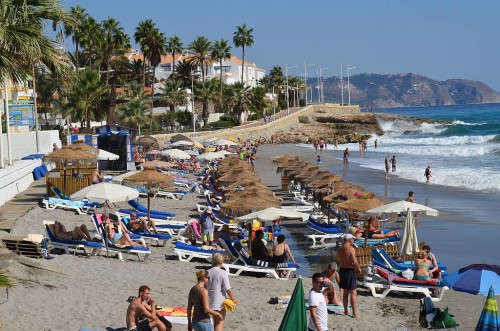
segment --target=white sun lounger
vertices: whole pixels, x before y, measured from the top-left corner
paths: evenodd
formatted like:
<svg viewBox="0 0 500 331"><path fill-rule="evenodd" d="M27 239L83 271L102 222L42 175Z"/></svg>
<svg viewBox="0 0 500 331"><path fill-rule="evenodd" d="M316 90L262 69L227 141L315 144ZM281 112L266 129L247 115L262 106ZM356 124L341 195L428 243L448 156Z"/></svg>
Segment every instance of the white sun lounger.
<svg viewBox="0 0 500 331"><path fill-rule="evenodd" d="M311 205L288 205L290 206L285 205L283 206L282 204L281 208L283 209L287 209L299 212L309 212L313 210L315 206Z"/></svg>
<svg viewBox="0 0 500 331"><path fill-rule="evenodd" d="M72 201L68 200L49 197L45 197L42 201L43 206L47 209L51 210L55 210L57 208L69 210L73 210L79 214L86 214L94 210L94 208L86 207L83 201Z"/></svg>
<svg viewBox="0 0 500 331"><path fill-rule="evenodd" d="M289 263L279 264L275 267L271 267L267 262L256 260L250 258L247 251L242 247L239 252L231 243L222 238L219 242L222 246L235 260L231 263L224 263L222 267L227 271L229 275L238 276L243 272L251 272L262 273L273 276L277 279L284 280L290 279L291 275L296 269L296 267L289 267ZM287 271L286 277L280 277L277 272L278 271ZM252 260L259 264L261 265L252 264Z"/></svg>
<svg viewBox="0 0 500 331"><path fill-rule="evenodd" d="M388 277L384 277L378 274L377 271L378 266L372 266L366 274L365 274L362 285L370 290L373 296L379 298L385 298L391 291L400 292L419 293L423 294L427 297L431 298L432 301L441 301L445 291L449 289L447 286L418 284L408 284L395 281L400 278L386 269L382 268L388 275ZM382 290L382 292L378 294L378 290Z"/></svg>

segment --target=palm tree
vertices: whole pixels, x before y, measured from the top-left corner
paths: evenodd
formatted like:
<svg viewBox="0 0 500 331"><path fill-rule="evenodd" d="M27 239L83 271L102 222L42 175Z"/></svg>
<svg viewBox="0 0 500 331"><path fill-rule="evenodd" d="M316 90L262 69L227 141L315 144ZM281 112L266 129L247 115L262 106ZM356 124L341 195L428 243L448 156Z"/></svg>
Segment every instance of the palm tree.
<svg viewBox="0 0 500 331"><path fill-rule="evenodd" d="M222 91L223 85L222 81L223 71L223 61L231 58L231 46L227 43L230 43L226 40L222 39L219 41L215 41L212 47L211 53L211 57L218 60L219 62L220 74L220 95L222 99Z"/></svg>
<svg viewBox="0 0 500 331"><path fill-rule="evenodd" d="M226 96L226 101L230 106L235 114L237 115L238 119L238 125L242 125L242 114L247 111L252 102L252 91L250 87L245 85L243 82L237 82L230 86L227 92L228 92Z"/></svg>
<svg viewBox="0 0 500 331"><path fill-rule="evenodd" d="M117 109L117 118L123 125L134 128L145 127L148 123L148 119L147 112L150 110L149 99L146 95L139 95L127 102L118 106Z"/></svg>
<svg viewBox="0 0 500 331"><path fill-rule="evenodd" d="M147 50L144 55L148 58L150 63L152 67L153 74L151 88L152 86L152 96L151 103L152 109L154 106L154 92L155 76L155 72L157 67L161 62L161 56L166 55L166 51L165 47L166 39L165 35L158 29L154 28L150 33L147 38L146 42L147 46ZM152 117L152 110L151 115Z"/></svg>
<svg viewBox="0 0 500 331"><path fill-rule="evenodd" d="M144 55L144 60L143 64L144 66L143 70L144 74L143 79L143 85L146 86L146 80L145 76L146 70L146 58L145 53L148 47L147 43L147 39L151 32L155 27L155 23L150 19L146 19L148 20L141 21L137 27L135 32L134 37L135 42L139 44L142 52Z"/></svg>
<svg viewBox="0 0 500 331"><path fill-rule="evenodd" d="M44 1L36 0L11 0L2 2L0 9L0 59L0 79L2 80L9 77L16 82L24 81L27 74L31 74L34 61L40 61L58 71L62 68L63 64L60 53L55 42L48 39L43 33L44 24L48 21L56 25L62 23L68 22L68 18L65 11L61 6L58 0L48 0Z"/></svg>
<svg viewBox="0 0 500 331"><path fill-rule="evenodd" d="M81 26L79 40L80 38L80 43L84 48L88 58L90 67L92 67L92 63L95 57L95 53L99 47L101 38L103 38L103 31L101 26L94 18L89 15L88 14L83 21Z"/></svg>
<svg viewBox="0 0 500 331"><path fill-rule="evenodd" d="M243 82L244 78L244 72L245 72L244 68L245 50L245 46L249 47L253 45L254 41L252 33L254 28L248 29L245 23L241 26L237 26L236 30L233 34L233 43L234 43L236 47L242 47L242 69L241 82Z"/></svg>
<svg viewBox="0 0 500 331"><path fill-rule="evenodd" d="M176 111L176 106L186 105L188 96L187 92L182 87L181 82L173 79L168 79L164 82L164 86L161 90L161 97L162 101L169 105L170 111Z"/></svg>
<svg viewBox="0 0 500 331"><path fill-rule="evenodd" d="M216 89L217 89L215 80L209 80L207 81L198 82L194 91L195 96L195 100L201 101L202 105L202 115L204 126L207 126L209 117L209 108L210 104L215 102L217 99L217 94Z"/></svg>
<svg viewBox="0 0 500 331"><path fill-rule="evenodd" d="M86 120L86 128L90 130L90 122L92 118L98 118L102 115L99 110L100 100L107 92L107 87L102 83L101 83L98 71L89 69L76 73L76 78L67 98L68 98L68 103L63 108L63 116L70 115L81 121Z"/></svg>
<svg viewBox="0 0 500 331"><path fill-rule="evenodd" d="M193 79L194 79L193 73L194 69L194 65L189 61L180 61L175 67L175 73L172 77L173 79L178 81L181 82L183 88L191 88L191 84Z"/></svg>
<svg viewBox="0 0 500 331"><path fill-rule="evenodd" d="M166 48L172 55L173 60L172 65L172 75L176 74L175 73L175 56L177 53L181 53L183 49L183 44L179 36L176 35L172 37L167 39Z"/></svg>
<svg viewBox="0 0 500 331"><path fill-rule="evenodd" d="M206 37L202 36L198 36L197 38L190 43L189 48L196 53L190 60L192 64L199 67L201 71L202 77L202 81L205 81L205 77L208 65L212 63L212 59L210 55L211 47L211 43Z"/></svg>
<svg viewBox="0 0 500 331"><path fill-rule="evenodd" d="M258 116L258 118L259 118L263 115L266 104L265 100L266 94L266 88L262 86L259 86L252 88L251 103L250 108L252 112Z"/></svg>
<svg viewBox="0 0 500 331"><path fill-rule="evenodd" d="M64 31L65 37L72 36L72 41L75 45L75 52L77 67L78 70L79 66L79 58L80 52L79 54L80 38L81 30L83 23L86 18L87 14L85 11L85 9L77 5L76 7L70 7L69 14L71 21L67 22L64 26Z"/></svg>
<svg viewBox="0 0 500 331"><path fill-rule="evenodd" d="M54 101L54 94L58 88L57 81L53 77L52 73L42 72L35 72L37 98L38 105L43 105L42 109L44 110L45 115L45 119L47 119L47 112L49 108L49 104Z"/></svg>
<svg viewBox="0 0 500 331"><path fill-rule="evenodd" d="M144 87L144 81L143 83L144 73L144 67L148 66L145 66L145 62L140 59L136 60L131 61L133 62L128 61L127 68L126 67L127 76L128 80L136 81L137 82L141 82L143 87Z"/></svg>

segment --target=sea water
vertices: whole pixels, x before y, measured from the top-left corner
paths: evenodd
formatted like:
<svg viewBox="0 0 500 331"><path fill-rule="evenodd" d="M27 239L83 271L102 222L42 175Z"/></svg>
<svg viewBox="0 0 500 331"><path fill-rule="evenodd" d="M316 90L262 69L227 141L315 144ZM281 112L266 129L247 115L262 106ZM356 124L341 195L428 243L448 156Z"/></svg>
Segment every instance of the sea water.
<svg viewBox="0 0 500 331"><path fill-rule="evenodd" d="M424 170L430 164L432 172L431 183L479 191L489 191L500 193L500 104L488 104L486 105L471 105L416 108L399 108L378 110L380 112L450 121L450 124L426 124L416 125L411 122L402 120L392 121L379 120L380 125L384 132L382 136L374 135L368 142L368 148L369 152L360 157L358 146L351 144L351 160L359 163L364 167L375 169L384 170L384 160L387 154L391 158L396 155L397 165L397 170L394 174L400 177L421 182L425 182ZM375 138L378 142L378 148L374 148Z"/></svg>

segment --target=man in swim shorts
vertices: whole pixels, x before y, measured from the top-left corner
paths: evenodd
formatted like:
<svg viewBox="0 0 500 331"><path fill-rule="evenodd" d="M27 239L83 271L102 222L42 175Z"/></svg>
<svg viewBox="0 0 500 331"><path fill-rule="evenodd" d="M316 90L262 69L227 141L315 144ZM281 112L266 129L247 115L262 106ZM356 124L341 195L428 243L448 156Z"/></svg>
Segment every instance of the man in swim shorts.
<svg viewBox="0 0 500 331"><path fill-rule="evenodd" d="M153 297L151 297L150 288L144 285L139 288L139 293L138 297L131 301L128 307L126 315L127 331L131 331L152 330L156 328L160 331L164 331L171 330L171 326L168 321L164 322L157 315L155 301Z"/></svg>
<svg viewBox="0 0 500 331"><path fill-rule="evenodd" d="M345 242L338 251L336 261L337 265L340 267L339 272L339 288L343 290L343 302L345 315L348 315L349 297L351 302L353 317L358 318L360 317L357 310L356 270L361 273L360 267L356 259L355 252L353 245L355 238L352 234L346 234L344 237Z"/></svg>
<svg viewBox="0 0 500 331"><path fill-rule="evenodd" d="M200 227L201 225L202 240L204 245L209 245L211 246L213 241L214 227L214 223L216 218L214 214L213 215L212 207L207 207L200 217L199 221Z"/></svg>

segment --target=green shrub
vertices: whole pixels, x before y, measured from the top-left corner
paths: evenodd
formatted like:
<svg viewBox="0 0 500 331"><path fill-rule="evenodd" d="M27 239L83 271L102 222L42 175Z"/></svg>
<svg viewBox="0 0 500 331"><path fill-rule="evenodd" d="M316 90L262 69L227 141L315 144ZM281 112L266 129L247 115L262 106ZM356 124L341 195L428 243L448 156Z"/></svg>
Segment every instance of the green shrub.
<svg viewBox="0 0 500 331"><path fill-rule="evenodd" d="M302 107L306 106L306 102L305 99L299 99L299 106Z"/></svg>
<svg viewBox="0 0 500 331"><path fill-rule="evenodd" d="M212 128L226 128L235 126L234 122L233 124L232 122L219 120L208 124L209 127Z"/></svg>
<svg viewBox="0 0 500 331"><path fill-rule="evenodd" d="M234 114L223 114L219 119L219 121L225 122L229 122L234 124L235 125L236 125L238 121L238 117Z"/></svg>
<svg viewBox="0 0 500 331"><path fill-rule="evenodd" d="M279 104L279 108L282 110L287 109L288 107L286 100L280 100Z"/></svg>
<svg viewBox="0 0 500 331"><path fill-rule="evenodd" d="M190 112L186 111L181 111L176 113L177 118L176 119L179 124L185 126L192 125L192 116Z"/></svg>
<svg viewBox="0 0 500 331"><path fill-rule="evenodd" d="M308 116L300 116L298 117L299 123L308 124L310 123L310 120Z"/></svg>

